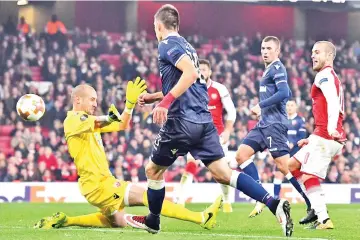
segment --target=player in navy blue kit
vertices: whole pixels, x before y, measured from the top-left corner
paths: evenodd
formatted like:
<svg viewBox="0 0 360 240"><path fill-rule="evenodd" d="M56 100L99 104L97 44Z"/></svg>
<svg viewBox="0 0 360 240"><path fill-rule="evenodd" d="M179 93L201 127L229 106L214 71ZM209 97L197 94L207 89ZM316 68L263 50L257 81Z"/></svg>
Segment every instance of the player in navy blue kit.
<svg viewBox="0 0 360 240"><path fill-rule="evenodd" d="M308 206L311 204L305 195L296 179L288 169L287 164L290 158L287 134L287 121L286 104L291 95L287 80L287 73L285 67L279 59L280 49L280 42L278 38L273 36L268 36L263 39L261 46L261 52L263 60L265 64L265 70L260 85L260 102L250 110L255 115L260 119L255 128L250 131L241 144L236 154L237 161L244 172L249 175L260 184L259 176L256 166L250 158L256 153L268 149L275 161L278 168L299 192L304 198ZM265 205L258 202L253 210L248 217L253 217L261 213Z"/></svg>
<svg viewBox="0 0 360 240"><path fill-rule="evenodd" d="M160 214L165 193L165 183L163 175L166 170L177 158L190 152L195 159L201 159L210 171L217 182L231 186L242 191L247 195L265 204L278 219L286 236L290 236L293 231L293 224L290 215L290 206L287 200L274 200L262 186L258 184L248 175L230 169L225 159L216 128L213 123L211 115L207 108L208 98L206 83L200 73L197 54L193 47L182 37L178 34L179 28L179 13L173 5L165 4L155 14L154 23L156 35L159 42L158 48L159 54L159 66L162 82L162 92L150 94L143 94L137 101L141 105L161 100L159 104L153 109L153 122L162 126L153 146L152 157L146 167L146 173L148 180L148 189L147 194L150 213L146 216L133 216L126 219L127 223L134 227L144 229L152 233L158 233L160 229ZM204 222L205 228L209 229L214 226L217 210L207 216ZM222 200L221 195L217 200L219 204L215 207L220 208Z"/></svg>
<svg viewBox="0 0 360 240"><path fill-rule="evenodd" d="M289 100L286 105L286 109L288 117L288 121L287 124L288 130L287 132L289 144L290 156L291 158L300 148L297 143L302 139L306 139L306 135L305 122L303 118L297 115L297 105L295 101L293 100ZM274 197L279 199L279 195L281 190L281 184L283 180L284 176L278 169L276 169L274 175Z"/></svg>

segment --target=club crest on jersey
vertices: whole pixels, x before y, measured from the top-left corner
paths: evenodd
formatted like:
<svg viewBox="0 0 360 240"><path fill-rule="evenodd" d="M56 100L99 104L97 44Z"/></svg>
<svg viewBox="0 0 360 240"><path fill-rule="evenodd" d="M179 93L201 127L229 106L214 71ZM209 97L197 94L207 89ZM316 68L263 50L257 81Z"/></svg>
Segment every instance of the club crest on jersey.
<svg viewBox="0 0 360 240"><path fill-rule="evenodd" d="M211 94L211 98L215 100L216 98L217 100L217 95L218 94L215 93Z"/></svg>
<svg viewBox="0 0 360 240"><path fill-rule="evenodd" d="M296 125L297 121L296 120L292 120L292 125Z"/></svg>
<svg viewBox="0 0 360 240"><path fill-rule="evenodd" d="M114 187L117 188L121 186L121 183L117 181L114 183Z"/></svg>
<svg viewBox="0 0 360 240"><path fill-rule="evenodd" d="M266 92L267 88L266 90L266 86L260 86L260 92Z"/></svg>

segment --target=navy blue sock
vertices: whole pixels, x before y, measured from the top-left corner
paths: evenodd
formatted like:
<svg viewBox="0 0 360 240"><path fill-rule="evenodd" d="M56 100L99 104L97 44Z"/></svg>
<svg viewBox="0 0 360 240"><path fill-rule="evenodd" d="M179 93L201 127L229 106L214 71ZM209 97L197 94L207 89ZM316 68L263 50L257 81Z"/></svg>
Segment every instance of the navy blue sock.
<svg viewBox="0 0 360 240"><path fill-rule="evenodd" d="M158 190L151 189L150 186L147 191L147 193L149 208L151 214L149 216L150 218L154 218L155 216L159 216L162 208L163 201L165 197L165 187L162 188ZM151 215L153 216L150 216Z"/></svg>
<svg viewBox="0 0 360 240"><path fill-rule="evenodd" d="M257 183L261 184L259 177L258 171L254 163L255 162L252 162L244 168L242 169L244 173L245 173L254 179Z"/></svg>
<svg viewBox="0 0 360 240"><path fill-rule="evenodd" d="M279 200L276 200L272 197L270 195L265 189L252 178L246 174L242 173L241 172L238 176L237 181L236 188L255 200L256 200L265 204L271 211L274 215L276 213L276 209L279 203Z"/></svg>
<svg viewBox="0 0 360 240"><path fill-rule="evenodd" d="M274 197L275 199L279 199L280 195L281 188L281 184L274 184Z"/></svg>
<svg viewBox="0 0 360 240"><path fill-rule="evenodd" d="M311 209L311 204L305 193L303 191L301 187L296 178L292 176L289 180L288 178L289 181L301 195L304 199L306 203L308 209Z"/></svg>

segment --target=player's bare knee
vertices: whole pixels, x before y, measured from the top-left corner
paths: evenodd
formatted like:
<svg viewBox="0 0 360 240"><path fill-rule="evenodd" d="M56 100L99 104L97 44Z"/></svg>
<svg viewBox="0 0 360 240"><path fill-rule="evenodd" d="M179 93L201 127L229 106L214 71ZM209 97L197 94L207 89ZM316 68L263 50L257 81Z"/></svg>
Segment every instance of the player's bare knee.
<svg viewBox="0 0 360 240"><path fill-rule="evenodd" d="M228 185L229 185L230 181L230 177L232 176L222 175L221 175L215 174L217 175L213 175L214 180L217 182L221 184Z"/></svg>
<svg viewBox="0 0 360 240"><path fill-rule="evenodd" d="M236 160L239 165L250 159L254 153L254 150L249 146L242 144L241 144L238 149L235 156Z"/></svg>
<svg viewBox="0 0 360 240"><path fill-rule="evenodd" d="M148 179L157 180L161 180L163 179L163 175L167 167L160 166L150 161L146 166L145 168L145 172Z"/></svg>
<svg viewBox="0 0 360 240"><path fill-rule="evenodd" d="M301 167L300 163L293 157L288 161L288 167L289 171L293 172L294 171L300 169Z"/></svg>

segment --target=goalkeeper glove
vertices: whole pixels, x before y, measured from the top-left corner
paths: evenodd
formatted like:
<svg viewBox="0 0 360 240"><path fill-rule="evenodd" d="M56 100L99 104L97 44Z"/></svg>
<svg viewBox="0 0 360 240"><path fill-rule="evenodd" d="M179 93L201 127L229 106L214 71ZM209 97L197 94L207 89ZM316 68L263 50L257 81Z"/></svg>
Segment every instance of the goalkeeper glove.
<svg viewBox="0 0 360 240"><path fill-rule="evenodd" d="M111 104L110 108L109 106L108 114L109 122L115 122L113 121L122 122L121 117L121 116L118 111L114 104Z"/></svg>
<svg viewBox="0 0 360 240"><path fill-rule="evenodd" d="M126 94L126 108L130 110L134 109L134 108L136 104L137 100L141 93L146 92L147 86L145 80L144 80L139 77L137 77L133 83L133 81L129 81L127 85Z"/></svg>

